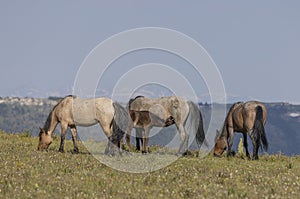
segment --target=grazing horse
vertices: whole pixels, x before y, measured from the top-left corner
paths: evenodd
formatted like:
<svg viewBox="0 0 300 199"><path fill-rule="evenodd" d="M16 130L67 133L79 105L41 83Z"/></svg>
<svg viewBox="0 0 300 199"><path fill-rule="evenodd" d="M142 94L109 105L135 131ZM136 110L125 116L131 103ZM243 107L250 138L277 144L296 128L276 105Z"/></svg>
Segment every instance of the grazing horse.
<svg viewBox="0 0 300 199"><path fill-rule="evenodd" d="M169 125L175 124L180 135L181 142L178 153L186 154L188 146L189 134L186 128L186 124L188 117L191 120L190 125L190 129L193 124L193 127L196 132L196 140L199 147L200 148L205 139L205 134L203 128L203 122L201 113L196 104L190 101L186 101L183 99L175 96L150 99L142 96L139 96L134 99L131 99L128 104L128 108L130 116L132 120L130 123L126 132L126 142L129 149L131 151L130 141L130 137L132 128L136 128L138 134L142 133L142 153L148 153L148 147L149 135L150 131L153 126L162 127L171 126ZM141 135L137 135L137 150L139 147L139 139L138 139Z"/></svg>
<svg viewBox="0 0 300 199"><path fill-rule="evenodd" d="M74 144L74 152L77 153L79 152L76 142L76 126L91 126L99 123L109 140L108 144L106 148L105 153L113 152L111 147L114 147L109 143L112 143L119 146L121 140L125 133L122 129L126 129L128 122L128 114L125 108L118 104L107 98L83 99L78 98L71 96L67 96L58 102L54 107L50 113L47 119L43 128L40 128L38 150L42 150L47 149L52 142L52 138L51 136L57 125L59 122L61 125L61 140L59 150L60 152L64 152L64 144L67 127L71 127L73 146Z"/></svg>
<svg viewBox="0 0 300 199"><path fill-rule="evenodd" d="M128 109L132 123L130 123L130 129L132 129L134 124L135 124L136 136L136 150L140 151L140 142L143 146L143 134L145 130L145 128L149 128L151 126L162 127L166 127L171 125L175 123L173 117L171 116L165 120L160 118L156 115L148 111L137 111L131 110L131 103L136 99L144 96L137 96L136 98L132 99L130 99L128 105ZM130 143L130 137L128 141L127 143ZM143 153L145 152L144 150Z"/></svg>
<svg viewBox="0 0 300 199"><path fill-rule="evenodd" d="M248 133L252 141L253 147L253 159L258 159L258 150L262 143L264 149L267 151L268 146L268 142L266 136L264 126L266 122L267 114L266 107L260 102L254 101L244 102L238 102L232 105L225 119L221 134L217 129L216 141L214 149L214 156L221 156L227 148L227 155L230 156L234 154L234 151L231 150L233 141L234 132L239 132L243 134L244 145L246 152L247 157L251 156L248 151L247 134Z"/></svg>

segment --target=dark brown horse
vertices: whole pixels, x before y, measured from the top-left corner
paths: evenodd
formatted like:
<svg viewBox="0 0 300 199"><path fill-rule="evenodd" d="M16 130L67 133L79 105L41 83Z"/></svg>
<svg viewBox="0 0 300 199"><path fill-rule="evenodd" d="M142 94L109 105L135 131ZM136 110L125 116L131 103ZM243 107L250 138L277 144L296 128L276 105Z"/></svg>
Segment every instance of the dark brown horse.
<svg viewBox="0 0 300 199"><path fill-rule="evenodd" d="M247 132L252 140L253 148L253 159L258 159L258 150L261 144L266 151L268 147L268 142L265 133L264 124L265 126L267 116L267 112L265 106L260 102L254 101L244 102L238 102L232 105L225 119L221 134L217 131L215 147L214 148L214 156L221 156L227 148L227 155L230 156L234 154L234 151L231 150L233 141L234 132L239 132L243 134L244 145L246 152L247 157L251 156L250 155L248 149L247 136Z"/></svg>

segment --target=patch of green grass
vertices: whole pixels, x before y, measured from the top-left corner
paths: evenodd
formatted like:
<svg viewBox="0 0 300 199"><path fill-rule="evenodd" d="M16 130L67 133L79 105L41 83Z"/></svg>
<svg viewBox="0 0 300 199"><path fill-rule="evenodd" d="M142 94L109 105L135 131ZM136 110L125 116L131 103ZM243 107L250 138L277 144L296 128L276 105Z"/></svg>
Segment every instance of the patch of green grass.
<svg viewBox="0 0 300 199"><path fill-rule="evenodd" d="M268 155L260 156L260 161L253 161L239 157L225 158L215 158L209 155L202 159L197 158L195 152L191 152L187 157L181 157L170 165L156 171L139 174L122 172L113 169L101 163L91 155L82 143L78 142L80 154L71 154L73 146L71 141L66 141L65 148L65 153L58 153L59 140L54 140L48 151L43 152L37 151L38 138L12 134L0 133L0 198L222 198L297 198L300 194L300 156L290 157L282 155ZM117 157L122 160L129 158L135 158L138 165L140 154L131 156ZM96 143L104 147L105 143ZM157 146L151 150L156 151ZM125 164L121 160L119 164Z"/></svg>

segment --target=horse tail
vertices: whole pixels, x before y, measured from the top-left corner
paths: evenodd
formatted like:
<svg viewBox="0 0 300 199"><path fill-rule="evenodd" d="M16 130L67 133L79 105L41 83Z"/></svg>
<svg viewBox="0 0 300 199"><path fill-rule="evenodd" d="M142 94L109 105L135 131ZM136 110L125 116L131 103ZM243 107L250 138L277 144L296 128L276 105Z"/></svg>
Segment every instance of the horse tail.
<svg viewBox="0 0 300 199"><path fill-rule="evenodd" d="M191 120L191 126L195 126L196 128L196 134L195 138L199 148L199 150L203 143L207 146L208 146L208 144L205 138L205 135L203 127L203 120L202 115L198 107L194 102L190 101L188 102L190 111L189 115Z"/></svg>
<svg viewBox="0 0 300 199"><path fill-rule="evenodd" d="M112 143L116 145L119 144L122 139L123 138L128 125L128 113L125 108L118 103L114 102L113 105L115 112L114 110L114 115L113 119L111 123L112 130L112 134L110 138L109 138Z"/></svg>
<svg viewBox="0 0 300 199"><path fill-rule="evenodd" d="M254 125L254 135L256 138L256 142L257 146L259 146L261 142L265 151L269 150L268 149L268 143L265 132L263 121L263 111L261 106L257 106L256 109L256 115Z"/></svg>

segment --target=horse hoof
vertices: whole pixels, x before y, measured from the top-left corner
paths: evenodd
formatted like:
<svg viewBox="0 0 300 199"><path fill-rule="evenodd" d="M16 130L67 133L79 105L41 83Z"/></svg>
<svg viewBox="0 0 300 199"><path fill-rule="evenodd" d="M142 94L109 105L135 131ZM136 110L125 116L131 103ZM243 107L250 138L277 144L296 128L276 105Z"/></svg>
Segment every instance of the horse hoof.
<svg viewBox="0 0 300 199"><path fill-rule="evenodd" d="M108 156L113 157L116 155L113 153L109 153Z"/></svg>
<svg viewBox="0 0 300 199"><path fill-rule="evenodd" d="M235 156L235 151L231 151L227 153L227 157L231 157Z"/></svg>
<svg viewBox="0 0 300 199"><path fill-rule="evenodd" d="M78 154L79 152L79 150L77 148L73 150L73 154Z"/></svg>
<svg viewBox="0 0 300 199"><path fill-rule="evenodd" d="M61 153L64 153L64 150L63 149L59 149L60 154Z"/></svg>
<svg viewBox="0 0 300 199"><path fill-rule="evenodd" d="M251 159L254 160L258 160L258 156L255 156Z"/></svg>
<svg viewBox="0 0 300 199"><path fill-rule="evenodd" d="M186 152L183 152L182 155L183 157L188 155L188 154L187 150Z"/></svg>

